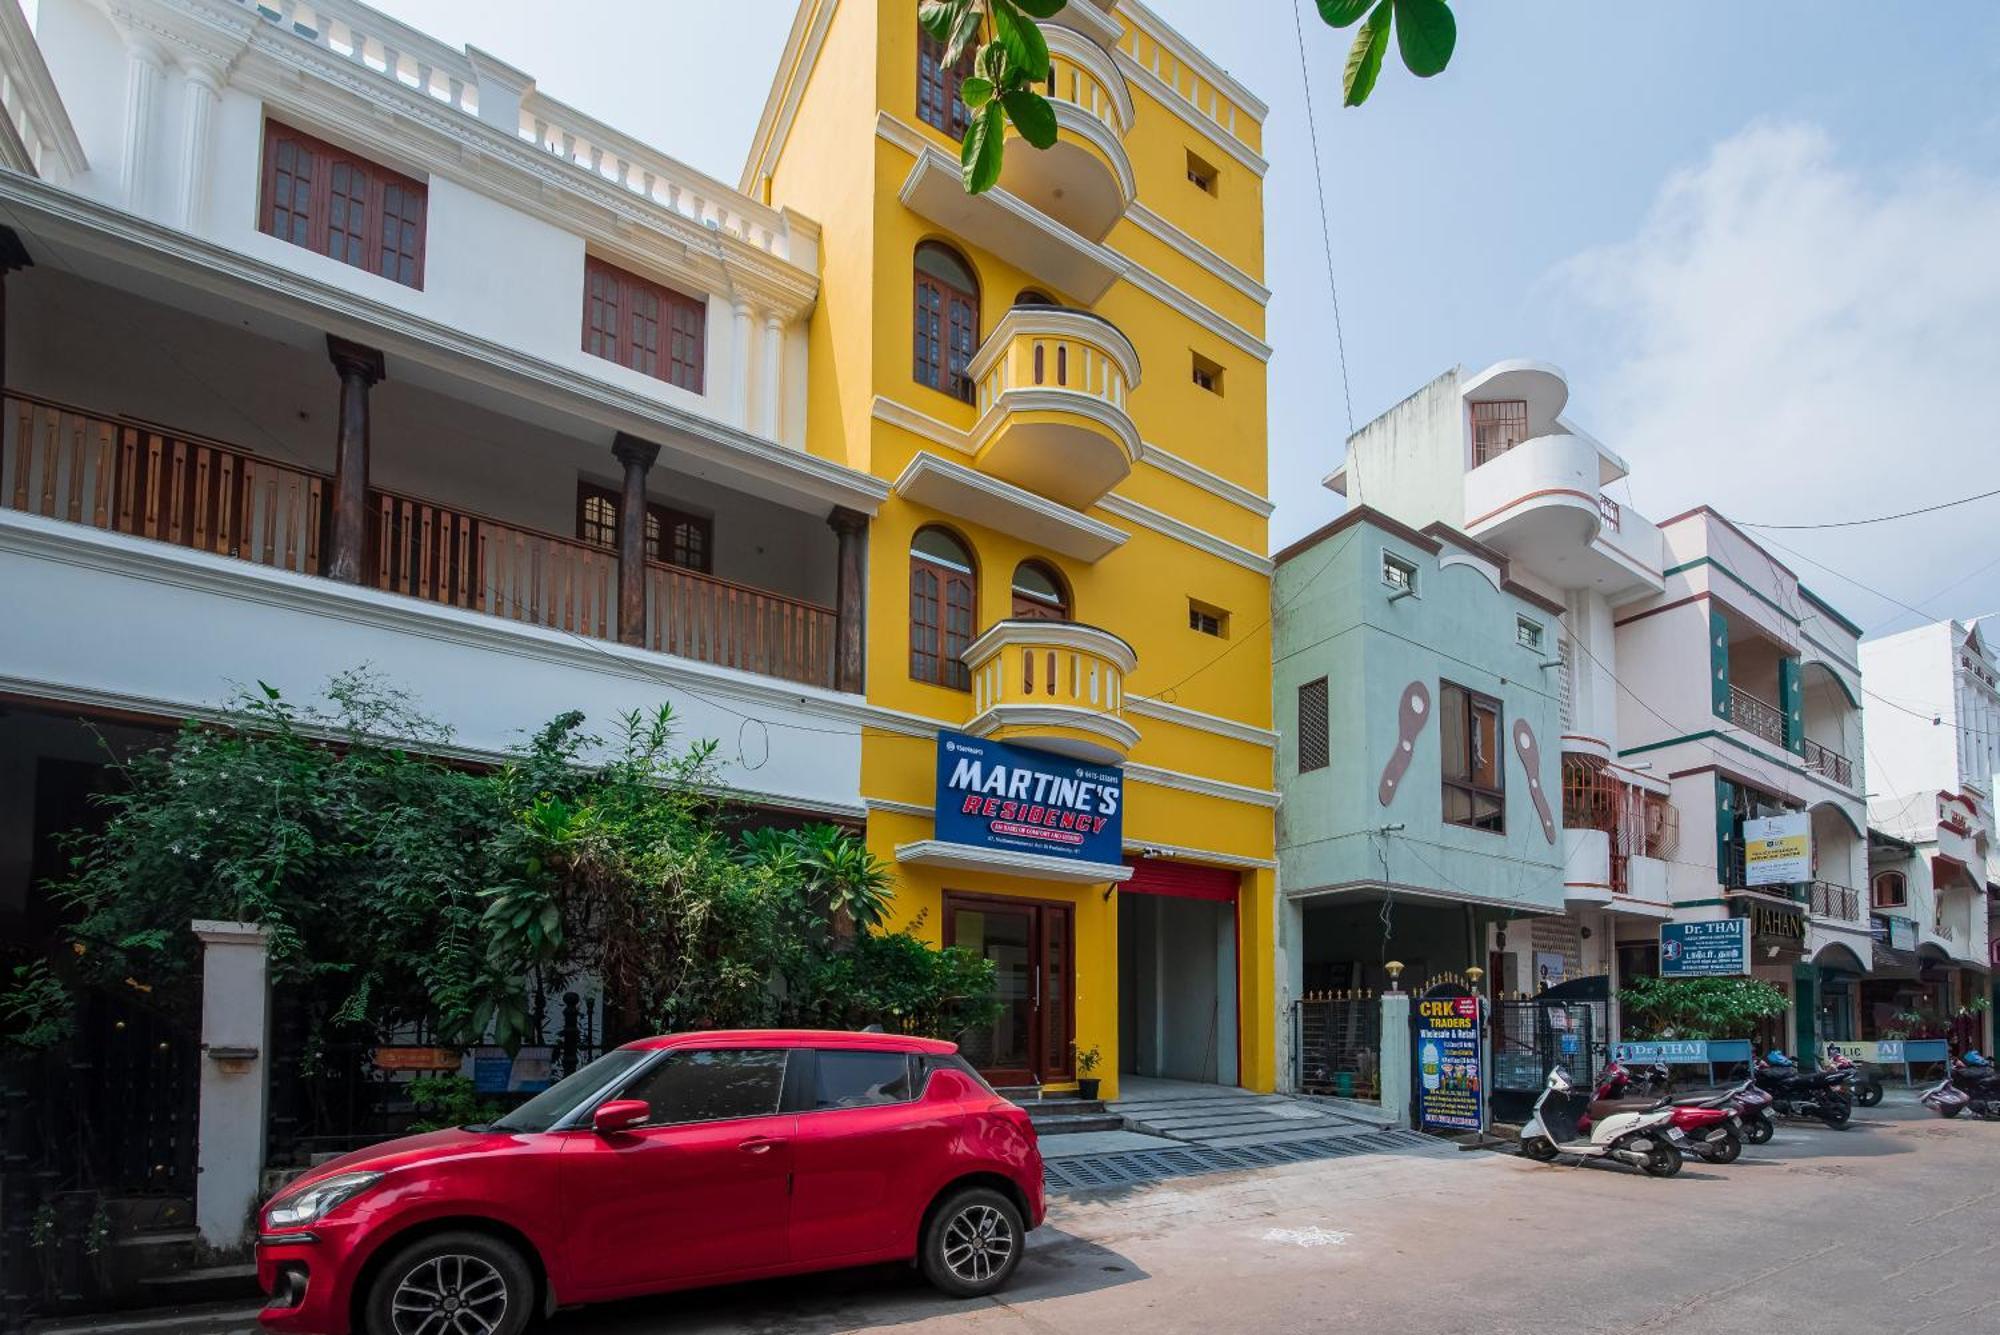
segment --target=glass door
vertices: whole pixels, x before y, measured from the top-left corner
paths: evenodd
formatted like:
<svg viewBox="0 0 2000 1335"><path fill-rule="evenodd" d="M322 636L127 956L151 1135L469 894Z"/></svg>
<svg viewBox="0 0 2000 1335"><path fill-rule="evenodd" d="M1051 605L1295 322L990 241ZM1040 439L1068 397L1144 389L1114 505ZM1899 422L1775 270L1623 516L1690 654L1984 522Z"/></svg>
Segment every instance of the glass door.
<svg viewBox="0 0 2000 1335"><path fill-rule="evenodd" d="M1065 1080L1071 1077L1072 999L1074 992L1071 906L1026 900L946 894L944 944L965 947L993 962L1001 1012L993 1022L960 1036L960 1046L968 1059L996 1086Z"/></svg>

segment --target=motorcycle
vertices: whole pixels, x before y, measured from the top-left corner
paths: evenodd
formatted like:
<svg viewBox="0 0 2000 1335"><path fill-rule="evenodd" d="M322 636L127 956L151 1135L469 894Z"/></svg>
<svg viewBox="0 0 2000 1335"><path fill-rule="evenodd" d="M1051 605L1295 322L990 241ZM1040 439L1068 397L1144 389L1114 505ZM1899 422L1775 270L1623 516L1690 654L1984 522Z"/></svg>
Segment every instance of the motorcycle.
<svg viewBox="0 0 2000 1335"><path fill-rule="evenodd" d="M1623 1112L1664 1110L1670 1114L1670 1125L1682 1132L1686 1139L1683 1151L1716 1164L1728 1165L1740 1156L1745 1138L1741 1115L1724 1101L1696 1100L1670 1103L1649 1093L1629 1098L1633 1078L1620 1063L1614 1061L1605 1068L1586 1118L1579 1122L1579 1131L1587 1131L1593 1120ZM1664 1085L1666 1074L1664 1068L1655 1068L1654 1079Z"/></svg>
<svg viewBox="0 0 2000 1335"><path fill-rule="evenodd" d="M1754 1077L1712 1095L1692 1096L1674 1100L1680 1106L1730 1108L1737 1112L1741 1120L1743 1140L1752 1145L1762 1145L1772 1141L1777 1127L1773 1096L1757 1086ZM1649 1091L1663 1096L1671 1083L1667 1068L1656 1064L1645 1075Z"/></svg>
<svg viewBox="0 0 2000 1335"><path fill-rule="evenodd" d="M1833 1129L1845 1128L1851 1116L1852 1098L1848 1088L1853 1075L1850 1070L1803 1071L1782 1051L1774 1050L1756 1064L1753 1078L1758 1087L1772 1096L1773 1110L1780 1116L1804 1120L1816 1119Z"/></svg>
<svg viewBox="0 0 2000 1335"><path fill-rule="evenodd" d="M1851 1058L1834 1051L1828 1060L1820 1062L1820 1071L1849 1071L1853 1073L1851 1084L1854 1102L1863 1107L1874 1107L1881 1103L1884 1093L1884 1088L1880 1079L1873 1071L1860 1067Z"/></svg>
<svg viewBox="0 0 2000 1335"><path fill-rule="evenodd" d="M1545 1163L1563 1154L1620 1161L1638 1166L1650 1176L1673 1177L1683 1166L1684 1133L1673 1125L1670 1111L1616 1112L1594 1121L1585 1132L1580 1125L1589 1114L1591 1095L1575 1091L1566 1072L1559 1066L1550 1072L1545 1086L1519 1136L1522 1154Z"/></svg>
<svg viewBox="0 0 2000 1335"><path fill-rule="evenodd" d="M1950 1072L1944 1080L1921 1096L1920 1102L1946 1118L1952 1118L1969 1109L1975 1116L1990 1120L2000 1120L2000 1074L1983 1054L1973 1051L1953 1060Z"/></svg>

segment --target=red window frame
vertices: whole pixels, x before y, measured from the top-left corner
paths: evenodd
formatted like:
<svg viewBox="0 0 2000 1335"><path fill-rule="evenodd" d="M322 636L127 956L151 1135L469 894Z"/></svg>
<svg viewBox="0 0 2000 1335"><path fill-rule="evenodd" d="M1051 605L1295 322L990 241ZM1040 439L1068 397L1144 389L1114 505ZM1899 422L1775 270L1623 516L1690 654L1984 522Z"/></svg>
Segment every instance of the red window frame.
<svg viewBox="0 0 2000 1335"><path fill-rule="evenodd" d="M973 74L975 50L970 44L957 64L948 68L942 63L946 47L919 26L917 108L919 119L957 140L961 140L969 127L970 113L962 98L962 83Z"/></svg>
<svg viewBox="0 0 2000 1335"><path fill-rule="evenodd" d="M704 392L706 302L591 256L586 256L583 290L582 350L698 394Z"/></svg>
<svg viewBox="0 0 2000 1335"><path fill-rule="evenodd" d="M258 229L265 233L409 287L422 291L427 219L427 188L423 183L274 120L266 120Z"/></svg>
<svg viewBox="0 0 2000 1335"><path fill-rule="evenodd" d="M703 573L712 573L714 543L712 519L649 501L646 507L646 560ZM621 501L619 493L608 487L579 480L578 489L576 531L579 541L616 551Z"/></svg>

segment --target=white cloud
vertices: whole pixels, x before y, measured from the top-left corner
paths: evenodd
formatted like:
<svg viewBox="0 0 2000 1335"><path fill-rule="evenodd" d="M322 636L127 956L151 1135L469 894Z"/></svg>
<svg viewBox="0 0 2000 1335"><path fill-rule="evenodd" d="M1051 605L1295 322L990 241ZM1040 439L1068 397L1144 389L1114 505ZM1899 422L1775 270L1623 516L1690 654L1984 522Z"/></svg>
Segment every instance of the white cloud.
<svg viewBox="0 0 2000 1335"><path fill-rule="evenodd" d="M1938 160L1865 172L1843 163L1836 145L1816 126L1755 125L1716 146L1705 162L1670 175L1633 239L1581 253L1556 271L1554 285L1591 327L1574 383L1577 418L1628 457L1639 508L1657 519L1703 501L1740 520L1804 524L1904 510L2000 486L2000 181ZM1919 606L2000 555L2000 497L1939 515L1853 529L1765 535ZM1865 626L1916 624L1916 617L1779 550L1806 582ZM1935 616L2000 611L2000 566L1927 604Z"/></svg>

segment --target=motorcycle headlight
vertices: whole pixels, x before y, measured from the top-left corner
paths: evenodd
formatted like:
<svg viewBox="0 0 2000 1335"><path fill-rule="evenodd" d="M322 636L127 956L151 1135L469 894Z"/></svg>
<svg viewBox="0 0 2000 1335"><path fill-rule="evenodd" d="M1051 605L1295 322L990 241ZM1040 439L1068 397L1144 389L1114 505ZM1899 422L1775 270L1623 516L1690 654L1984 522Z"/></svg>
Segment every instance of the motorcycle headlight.
<svg viewBox="0 0 2000 1335"><path fill-rule="evenodd" d="M267 1227L275 1229L296 1228L314 1223L335 1208L376 1184L383 1176L381 1172L359 1171L333 1175L281 1194L266 1210L265 1219Z"/></svg>

